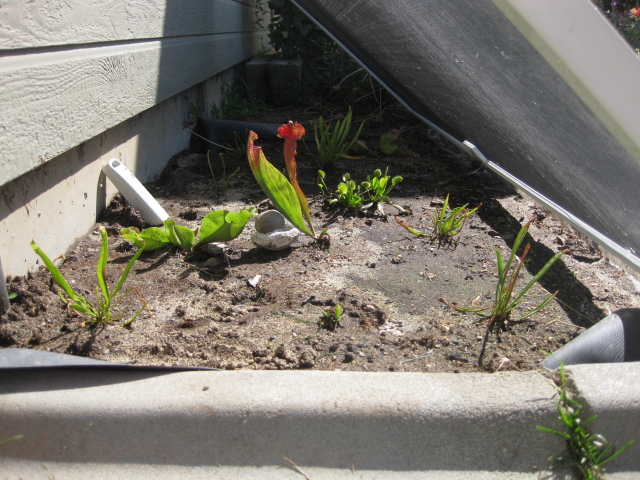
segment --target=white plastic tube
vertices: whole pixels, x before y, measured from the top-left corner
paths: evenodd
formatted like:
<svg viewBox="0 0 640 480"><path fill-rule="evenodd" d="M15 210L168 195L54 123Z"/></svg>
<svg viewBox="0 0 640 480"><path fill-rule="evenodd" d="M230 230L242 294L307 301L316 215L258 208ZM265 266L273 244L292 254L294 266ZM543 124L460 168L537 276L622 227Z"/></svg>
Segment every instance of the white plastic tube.
<svg viewBox="0 0 640 480"><path fill-rule="evenodd" d="M106 175L132 206L138 210L145 221L151 225L161 225L169 216L166 212L155 199L134 175L117 159L112 159L102 168Z"/></svg>

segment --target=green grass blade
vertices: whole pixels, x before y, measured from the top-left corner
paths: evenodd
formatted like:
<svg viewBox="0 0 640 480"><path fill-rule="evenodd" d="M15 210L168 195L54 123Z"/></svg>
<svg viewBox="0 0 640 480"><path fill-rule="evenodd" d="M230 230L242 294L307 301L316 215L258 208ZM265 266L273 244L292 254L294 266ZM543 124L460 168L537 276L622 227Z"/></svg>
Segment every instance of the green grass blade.
<svg viewBox="0 0 640 480"><path fill-rule="evenodd" d="M112 298L116 296L121 289L127 278L133 266L140 256L144 250L144 247L140 248L130 260L120 276L116 285L112 293Z"/></svg>
<svg viewBox="0 0 640 480"><path fill-rule="evenodd" d="M44 264L52 276L53 280L58 286L64 290L68 297L73 300L77 300L78 296L73 290L63 276L59 270L46 254L42 251L38 245L32 239L31 246L35 252L42 260Z"/></svg>
<svg viewBox="0 0 640 480"><path fill-rule="evenodd" d="M10 442L18 440L23 438L23 435L16 435L14 436L4 440L0 441L0 446L2 446L9 443Z"/></svg>
<svg viewBox="0 0 640 480"><path fill-rule="evenodd" d="M599 465L600 466L604 465L618 456L623 452L629 447L635 443L635 441L630 441L606 459L605 460L600 462Z"/></svg>
<svg viewBox="0 0 640 480"><path fill-rule="evenodd" d="M548 427L541 426L537 426L536 428L544 432L550 433L559 436L563 438L568 439L568 436L565 434L556 430L548 428Z"/></svg>
<svg viewBox="0 0 640 480"><path fill-rule="evenodd" d="M544 299L539 305L529 312L521 317L520 318L521 320L529 317L538 312L548 305L556 296L556 294L551 294ZM513 301L511 305L509 305L508 310L512 310L521 302L517 302Z"/></svg>
<svg viewBox="0 0 640 480"><path fill-rule="evenodd" d="M101 247L100 254L96 271L97 279L99 287L104 299L108 301L110 297L106 280L106 269L108 257L108 236L105 228L101 226L99 229L101 237Z"/></svg>
<svg viewBox="0 0 640 480"><path fill-rule="evenodd" d="M519 293L513 301L516 302L520 300L524 296L547 272L565 252L564 250L554 255L542 268L527 284Z"/></svg>

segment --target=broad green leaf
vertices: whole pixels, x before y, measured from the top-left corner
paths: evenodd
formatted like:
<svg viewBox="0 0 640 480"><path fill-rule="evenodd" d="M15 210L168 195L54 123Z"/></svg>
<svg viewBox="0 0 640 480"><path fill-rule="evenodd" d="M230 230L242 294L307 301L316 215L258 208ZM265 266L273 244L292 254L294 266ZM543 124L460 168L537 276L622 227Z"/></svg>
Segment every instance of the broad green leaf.
<svg viewBox="0 0 640 480"><path fill-rule="evenodd" d="M200 238L197 245L213 242L227 242L237 237L243 230L248 220L258 212L253 206L236 213L225 210L219 210L211 212L203 218L200 230Z"/></svg>
<svg viewBox="0 0 640 480"><path fill-rule="evenodd" d="M138 228L134 227L127 227L120 230L120 236L138 248L142 248L144 244L140 237L141 234Z"/></svg>
<svg viewBox="0 0 640 480"><path fill-rule="evenodd" d="M135 227L129 227L121 230L119 235L139 248L143 248L146 251L151 251L166 247L171 244L164 229L157 227L151 227L146 229L141 232Z"/></svg>
<svg viewBox="0 0 640 480"><path fill-rule="evenodd" d="M191 229L176 224L173 220L168 219L163 222L164 224L167 236L170 242L188 252L191 252L195 242L195 233Z"/></svg>

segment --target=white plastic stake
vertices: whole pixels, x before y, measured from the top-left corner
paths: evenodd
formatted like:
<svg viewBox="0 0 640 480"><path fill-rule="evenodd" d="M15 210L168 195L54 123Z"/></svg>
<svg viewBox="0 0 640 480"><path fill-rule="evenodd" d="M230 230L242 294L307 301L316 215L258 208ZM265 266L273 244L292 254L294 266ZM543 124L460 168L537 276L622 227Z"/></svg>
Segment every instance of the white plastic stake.
<svg viewBox="0 0 640 480"><path fill-rule="evenodd" d="M155 199L134 175L117 159L112 159L102 168L106 175L132 206L138 210L145 221L151 225L161 225L169 216L166 212Z"/></svg>

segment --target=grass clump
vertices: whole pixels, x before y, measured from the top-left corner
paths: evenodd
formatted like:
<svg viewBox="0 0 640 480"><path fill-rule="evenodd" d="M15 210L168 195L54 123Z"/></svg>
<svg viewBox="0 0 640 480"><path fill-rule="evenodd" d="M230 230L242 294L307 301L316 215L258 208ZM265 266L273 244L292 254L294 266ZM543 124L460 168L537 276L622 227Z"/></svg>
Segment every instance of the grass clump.
<svg viewBox="0 0 640 480"><path fill-rule="evenodd" d="M410 227L395 217L397 223L413 234L418 237L431 237L438 240L439 244L448 243L452 243L453 237L459 235L468 218L476 212L481 206L481 204L471 210L467 209L468 203L461 207L449 208L449 195L448 193L441 208L436 208L436 214L427 213L431 220L433 227L433 234L426 234ZM457 246L459 239L455 243Z"/></svg>
<svg viewBox="0 0 640 480"><path fill-rule="evenodd" d="M478 366L482 367L484 354L489 335L494 332L499 335L501 331L506 331L512 313L524 300L525 296L530 290L566 252L566 250L560 251L547 261L545 265L540 269L526 285L516 292L516 287L531 247L530 243L526 244L519 258L517 258L517 254L528 232L531 223L533 219L529 219L527 223L523 225L515 239L509 258L505 262L499 250L495 250L496 254L498 274L498 280L495 291L493 306L489 312L483 308L470 308L462 307L449 303L442 296L440 300L445 304L459 311L477 313L488 318L486 331L482 343L481 350L478 357ZM548 296L534 308L521 316L514 321L521 321L535 314L547 306L552 299L556 297L558 291Z"/></svg>
<svg viewBox="0 0 640 480"><path fill-rule="evenodd" d="M566 441L566 449L560 454L553 457L552 469L564 465L570 465L580 479L589 480L599 480L603 478L604 470L603 466L618 456L635 442L629 442L619 449L601 435L589 433L590 424L595 420L596 415L592 416L586 420L582 420L583 407L580 403L569 397L567 391L564 364L561 364L559 382L555 386L559 396L557 406L560 422L562 427L561 431L538 425L539 430L559 436Z"/></svg>
<svg viewBox="0 0 640 480"><path fill-rule="evenodd" d="M448 193L441 208L436 208L436 214L428 214L432 222L435 236L440 242L446 242L451 241L453 237L459 235L466 222L466 220L480 208L481 204L471 210L467 209L468 204L450 209L449 206L449 195Z"/></svg>
<svg viewBox="0 0 640 480"><path fill-rule="evenodd" d="M101 248L96 273L98 284L97 294L98 300L93 303L80 294L73 290L60 271L50 259L33 240L30 244L36 253L40 257L51 274L54 281L62 290L58 294L68 307L87 319L88 323L106 324L121 318L113 316L113 309L129 294L133 287L120 294L126 280L133 266L143 251L143 247L133 256L126 266L112 289L107 285L106 274L108 255L108 236L105 228L100 225L99 230L101 237ZM143 307L130 319L123 323L124 327L134 321L147 306L143 300Z"/></svg>
<svg viewBox="0 0 640 480"><path fill-rule="evenodd" d="M352 110L350 106L348 112L342 120L337 119L333 125L327 124L321 115L314 123L314 135L318 153L317 154L318 162L321 168L326 164L332 164L342 158L352 159L357 158L347 154L356 144L364 126L364 120L360 125L353 136L348 140L352 125Z"/></svg>
<svg viewBox="0 0 640 480"><path fill-rule="evenodd" d="M530 243L527 243L520 257L516 261L516 253L520 248L528 232L532 219L530 219L520 230L514 242L510 256L505 263L500 252L496 250L498 274L498 280L494 297L494 305L487 326L477 365L481 366L486 345L489 334L495 331L506 331L506 323L514 309L523 301L526 294L547 272L553 265L566 251L561 251L554 255L527 284L516 294L516 285L522 269L525 263L531 247ZM548 296L534 308L527 313L521 316L518 320L526 319L541 310L557 295L558 291Z"/></svg>

